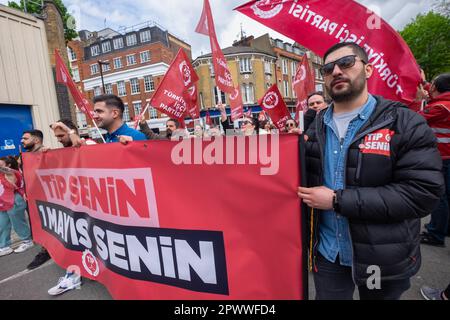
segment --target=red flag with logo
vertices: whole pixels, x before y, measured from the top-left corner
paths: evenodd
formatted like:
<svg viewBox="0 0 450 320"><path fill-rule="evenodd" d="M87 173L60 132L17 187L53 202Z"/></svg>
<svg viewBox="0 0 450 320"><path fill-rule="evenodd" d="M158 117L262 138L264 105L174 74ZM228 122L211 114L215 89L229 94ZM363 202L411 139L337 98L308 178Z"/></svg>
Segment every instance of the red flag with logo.
<svg viewBox="0 0 450 320"><path fill-rule="evenodd" d="M259 102L260 106L264 109L264 111L268 113L272 121L277 128L281 130L284 130L286 120L292 119L288 109L278 88L275 83L266 93Z"/></svg>
<svg viewBox="0 0 450 320"><path fill-rule="evenodd" d="M235 9L270 28L294 40L318 54L323 56L327 49L339 42L355 42L367 51L370 63L374 64L374 73L368 82L370 93L382 95L386 98L401 101L408 103L415 99L417 87L421 82L420 69L409 47L398 33L386 22L361 4L351 0L266 0L262 1L251 1Z"/></svg>
<svg viewBox="0 0 450 320"><path fill-rule="evenodd" d="M68 70L63 60L55 48L55 60L56 82L61 83L66 85L70 92L76 104L81 111L85 113L88 117L94 121L92 113L93 113L93 109L90 105L87 99L86 100L80 91L79 91Z"/></svg>
<svg viewBox="0 0 450 320"><path fill-rule="evenodd" d="M231 74L227 65L227 62L218 42L215 30L214 23L211 10L210 5L208 0L204 0L204 4L202 13L198 24L195 31L198 33L203 34L209 36L212 53L212 57L215 74L215 79L217 87L222 91L231 94L234 92L234 87Z"/></svg>
<svg viewBox="0 0 450 320"><path fill-rule="evenodd" d="M153 96L151 100L151 105L156 109L157 109L173 118L181 119L187 110L190 103L185 100L185 91L192 87L199 78L195 72L184 50L180 49L164 77Z"/></svg>
<svg viewBox="0 0 450 320"><path fill-rule="evenodd" d="M243 105L241 93L238 86L234 89L234 93L229 95L231 114L231 120L234 121L238 119L243 116L244 112L243 111Z"/></svg>
<svg viewBox="0 0 450 320"><path fill-rule="evenodd" d="M193 119L197 119L200 117L200 113L198 105L197 87L198 86L194 83L191 87L184 92L184 98L187 103L187 114Z"/></svg>
<svg viewBox="0 0 450 320"><path fill-rule="evenodd" d="M314 72L311 70L309 62L306 54L304 54L301 64L298 67L294 79L293 84L293 88L297 96L297 100L296 113L300 111L306 111L308 107L306 102L307 102L307 96L315 91L315 79Z"/></svg>

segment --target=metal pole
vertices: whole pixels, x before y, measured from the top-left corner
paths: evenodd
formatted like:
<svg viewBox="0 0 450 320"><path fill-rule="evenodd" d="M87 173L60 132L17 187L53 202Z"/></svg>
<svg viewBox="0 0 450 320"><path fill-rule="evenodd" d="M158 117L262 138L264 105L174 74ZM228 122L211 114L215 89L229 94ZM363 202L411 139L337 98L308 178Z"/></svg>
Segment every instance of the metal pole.
<svg viewBox="0 0 450 320"><path fill-rule="evenodd" d="M103 63L99 60L98 61L99 66L100 70L100 74L102 83L103 94L107 93L105 92L105 88L103 76L103 72L102 67Z"/></svg>

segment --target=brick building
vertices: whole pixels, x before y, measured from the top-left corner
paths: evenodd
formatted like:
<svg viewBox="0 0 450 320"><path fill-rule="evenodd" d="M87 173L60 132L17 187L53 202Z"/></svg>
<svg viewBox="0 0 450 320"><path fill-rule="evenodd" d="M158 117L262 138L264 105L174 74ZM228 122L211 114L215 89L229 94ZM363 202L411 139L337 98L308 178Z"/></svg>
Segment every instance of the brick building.
<svg viewBox="0 0 450 320"><path fill-rule="evenodd" d="M73 78L87 98L91 100L96 96L103 93L102 74L103 78L105 93L112 93L122 98L125 104L124 121L132 121L141 111L149 101L179 49L183 48L189 57L191 57L191 46L168 32L158 25L152 22L147 22L117 31L108 28L95 32L85 30L79 31L79 38L68 43L68 54ZM77 112L78 125L84 135L91 125L82 112ZM150 107L145 115L146 119L156 119L165 115Z"/></svg>

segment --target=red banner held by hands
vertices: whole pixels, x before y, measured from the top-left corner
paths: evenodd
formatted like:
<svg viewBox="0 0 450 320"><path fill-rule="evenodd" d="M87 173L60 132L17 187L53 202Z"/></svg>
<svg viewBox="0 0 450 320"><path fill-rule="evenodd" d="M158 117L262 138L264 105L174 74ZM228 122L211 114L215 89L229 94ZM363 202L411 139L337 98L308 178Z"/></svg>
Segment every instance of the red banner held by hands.
<svg viewBox="0 0 450 320"><path fill-rule="evenodd" d="M275 83L266 93L263 97L259 102L260 106L268 113L272 121L277 128L284 131L285 124L287 120L292 119L288 109L278 88Z"/></svg>
<svg viewBox="0 0 450 320"><path fill-rule="evenodd" d="M227 62L218 42L216 34L211 10L210 5L208 0L204 0L204 5L201 17L195 31L198 33L206 35L210 37L210 41L212 52L212 56L213 64L215 72L215 79L217 87L222 91L231 94L234 92L234 87L232 79L231 73L228 68Z"/></svg>
<svg viewBox="0 0 450 320"><path fill-rule="evenodd" d="M185 100L185 92L194 85L197 80L199 79L192 66L187 56L184 51L180 49L159 86L153 96L151 102L152 106L171 117L179 119L183 118L188 108L189 102Z"/></svg>
<svg viewBox="0 0 450 320"><path fill-rule="evenodd" d="M387 23L377 15L355 1L349 0L266 0L262 1L251 1L237 8L238 11L274 30L294 40L322 56L333 45L340 42L355 42L367 51L370 63L374 65L374 73L369 81L369 93L382 95L386 98L406 102L410 102L414 100L419 83L421 83L420 70L408 46L398 33Z"/></svg>
<svg viewBox="0 0 450 320"><path fill-rule="evenodd" d="M64 62L56 49L55 50L55 56L56 82L59 83L65 84L69 90L76 104L81 111L85 113L88 117L94 121L92 113L93 113L93 109L90 105L87 99L86 100L80 91L79 91L68 70Z"/></svg>

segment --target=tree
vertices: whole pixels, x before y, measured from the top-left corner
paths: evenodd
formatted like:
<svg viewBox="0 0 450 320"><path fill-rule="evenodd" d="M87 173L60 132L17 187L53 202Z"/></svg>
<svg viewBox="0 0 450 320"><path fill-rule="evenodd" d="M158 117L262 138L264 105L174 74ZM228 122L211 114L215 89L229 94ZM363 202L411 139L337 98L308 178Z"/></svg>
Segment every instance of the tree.
<svg viewBox="0 0 450 320"><path fill-rule="evenodd" d="M432 11L425 15L420 14L410 23L400 33L409 46L415 57L419 65L424 69L427 80L431 80L436 76L442 73L450 71L450 22L450 18L438 13Z"/></svg>
<svg viewBox="0 0 450 320"><path fill-rule="evenodd" d="M58 9L60 10L63 21L64 31L64 35L66 42L67 42L77 37L78 35L76 31L76 25L74 17L69 14L62 0L53 0ZM43 9L38 1L26 1L26 11L29 13L42 14ZM14 8L19 10L24 11L24 0L20 0L20 5L14 1L8 1L8 7Z"/></svg>
<svg viewBox="0 0 450 320"><path fill-rule="evenodd" d="M433 6L433 7L436 11L437 12L447 17L449 17L450 15L450 2L447 0L438 0Z"/></svg>

